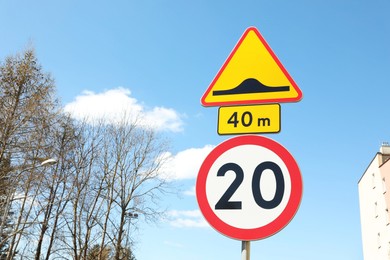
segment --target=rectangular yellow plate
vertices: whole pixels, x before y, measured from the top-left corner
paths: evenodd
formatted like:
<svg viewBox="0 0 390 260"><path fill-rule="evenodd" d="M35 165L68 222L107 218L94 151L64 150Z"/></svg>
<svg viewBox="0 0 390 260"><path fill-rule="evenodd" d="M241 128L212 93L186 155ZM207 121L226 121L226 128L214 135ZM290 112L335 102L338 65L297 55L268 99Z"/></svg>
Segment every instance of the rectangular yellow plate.
<svg viewBox="0 0 390 260"><path fill-rule="evenodd" d="M218 134L221 135L240 134L257 133L278 133L281 129L281 111L280 104L269 104L265 105L236 106L220 107L218 111Z"/></svg>

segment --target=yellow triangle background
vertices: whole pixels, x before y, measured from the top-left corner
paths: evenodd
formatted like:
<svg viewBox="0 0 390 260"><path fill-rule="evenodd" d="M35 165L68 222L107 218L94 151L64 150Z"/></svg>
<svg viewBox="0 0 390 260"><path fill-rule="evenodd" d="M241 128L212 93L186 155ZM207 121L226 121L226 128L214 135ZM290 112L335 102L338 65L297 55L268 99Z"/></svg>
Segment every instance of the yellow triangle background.
<svg viewBox="0 0 390 260"><path fill-rule="evenodd" d="M297 101L301 98L301 94L300 90L279 61L260 34L254 27L248 28L213 81L204 95L201 102L205 105L218 103L239 104L277 102ZM288 91L259 93L220 95L213 95L213 91L218 90L227 90L235 88L245 80L251 78L256 79L264 85L271 87L286 86L290 87Z"/></svg>

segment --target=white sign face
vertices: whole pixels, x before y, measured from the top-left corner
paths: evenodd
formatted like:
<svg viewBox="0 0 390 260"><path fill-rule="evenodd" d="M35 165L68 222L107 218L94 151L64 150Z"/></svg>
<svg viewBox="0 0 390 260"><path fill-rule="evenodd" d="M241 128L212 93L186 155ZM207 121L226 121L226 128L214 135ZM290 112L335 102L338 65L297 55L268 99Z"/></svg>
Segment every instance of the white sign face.
<svg viewBox="0 0 390 260"><path fill-rule="evenodd" d="M259 136L240 136L226 141L215 148L207 157L201 167L198 176L196 189L199 206L204 216L213 227L222 233L230 237L241 240L256 240L270 236L282 229L294 216L300 203L302 192L302 182L299 169L295 161L285 148L270 139Z"/></svg>
<svg viewBox="0 0 390 260"><path fill-rule="evenodd" d="M206 182L206 195L210 204L215 206L222 197L229 190L234 191L230 187L233 182L238 178L237 172L231 169L222 176L218 176L218 171L225 165L229 163L236 164L231 168L241 168L243 175L243 179L240 185L235 189L233 194L229 201L239 201L241 205L239 210L219 210L214 208L214 212L221 220L238 228L249 229L267 225L276 219L281 213L286 206L291 194L291 181L286 167L283 161L273 152L261 146L249 145L243 145L232 148L221 155L214 163L210 169ZM266 162L272 162L276 165L274 167L280 167L282 175L279 182L278 182L272 169L265 169L261 172L256 173L261 175L260 181L254 184L260 186L258 191L252 190L252 183L254 180L254 174L255 170L260 164ZM255 197L262 197L266 201L275 201L275 207L271 209L266 209L256 203ZM275 196L276 192L283 192L283 196L279 202Z"/></svg>

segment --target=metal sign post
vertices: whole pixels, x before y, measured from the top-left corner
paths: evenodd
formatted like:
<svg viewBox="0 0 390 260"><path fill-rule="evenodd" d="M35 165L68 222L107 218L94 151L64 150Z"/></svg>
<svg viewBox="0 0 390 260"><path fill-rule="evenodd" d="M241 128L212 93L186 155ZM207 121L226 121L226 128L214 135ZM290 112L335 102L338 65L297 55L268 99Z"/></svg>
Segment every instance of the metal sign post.
<svg viewBox="0 0 390 260"><path fill-rule="evenodd" d="M242 255L241 259L244 260L250 260L250 241L242 241L242 245L241 254Z"/></svg>

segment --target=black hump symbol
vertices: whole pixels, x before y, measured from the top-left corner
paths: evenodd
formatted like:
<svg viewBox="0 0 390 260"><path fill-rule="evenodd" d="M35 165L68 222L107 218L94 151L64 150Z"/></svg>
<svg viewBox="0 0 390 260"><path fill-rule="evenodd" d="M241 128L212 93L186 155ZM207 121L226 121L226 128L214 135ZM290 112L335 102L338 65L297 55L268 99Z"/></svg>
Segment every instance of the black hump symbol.
<svg viewBox="0 0 390 260"><path fill-rule="evenodd" d="M232 89L226 90L217 90L213 91L213 96L223 95L244 94L261 93L274 92L278 92L289 91L290 87L288 86L281 86L273 87L267 86L263 84L256 79L252 78L247 78L249 79L246 79L236 87Z"/></svg>

